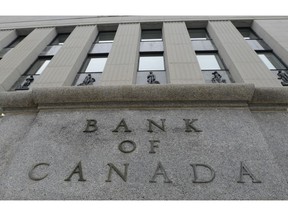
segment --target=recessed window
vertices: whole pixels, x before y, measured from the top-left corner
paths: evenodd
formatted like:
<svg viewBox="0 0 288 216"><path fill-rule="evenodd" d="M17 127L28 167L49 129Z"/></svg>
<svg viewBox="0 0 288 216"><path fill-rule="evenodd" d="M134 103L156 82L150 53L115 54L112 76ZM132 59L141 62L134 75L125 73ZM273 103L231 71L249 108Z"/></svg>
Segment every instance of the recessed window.
<svg viewBox="0 0 288 216"><path fill-rule="evenodd" d="M213 45L212 41L209 36L206 30L207 29L188 29L189 34L191 42L192 42L192 46L195 51L212 51L216 50L215 46Z"/></svg>
<svg viewBox="0 0 288 216"><path fill-rule="evenodd" d="M197 54L197 59L199 63L201 70L219 70L224 69L224 67L217 53L212 53L214 54Z"/></svg>
<svg viewBox="0 0 288 216"><path fill-rule="evenodd" d="M50 46L59 45L63 45L66 40L70 34L66 33L64 34L58 34L56 38L51 42Z"/></svg>
<svg viewBox="0 0 288 216"><path fill-rule="evenodd" d="M151 71L158 70L165 70L164 63L164 59L163 55L159 54L160 55L145 55L141 56L140 54L139 62L139 66L138 70L140 71L144 71L153 70Z"/></svg>
<svg viewBox="0 0 288 216"><path fill-rule="evenodd" d="M99 33L96 39L95 43L112 43L114 42L114 38L116 33L116 31L113 31L109 32L99 32Z"/></svg>
<svg viewBox="0 0 288 216"><path fill-rule="evenodd" d="M145 42L158 41L162 41L162 30L142 30L141 37L141 42Z"/></svg>
<svg viewBox="0 0 288 216"><path fill-rule="evenodd" d="M38 58L27 71L25 74L21 76L11 89L12 90L29 90L30 86L46 68L50 62L51 60L50 56L45 58L41 57L42 58Z"/></svg>
<svg viewBox="0 0 288 216"><path fill-rule="evenodd" d="M107 59L107 57L88 57L85 62L80 72L87 73L99 72L103 72Z"/></svg>
<svg viewBox="0 0 288 216"><path fill-rule="evenodd" d="M58 34L54 40L41 52L39 56L54 56L61 48L67 38L68 38L69 34Z"/></svg>
<svg viewBox="0 0 288 216"><path fill-rule="evenodd" d="M106 64L107 58L107 56L98 56L94 55L92 56L88 56L85 61L79 72L76 77L74 81L73 85L80 86L96 85L100 83L102 73L104 70Z"/></svg>

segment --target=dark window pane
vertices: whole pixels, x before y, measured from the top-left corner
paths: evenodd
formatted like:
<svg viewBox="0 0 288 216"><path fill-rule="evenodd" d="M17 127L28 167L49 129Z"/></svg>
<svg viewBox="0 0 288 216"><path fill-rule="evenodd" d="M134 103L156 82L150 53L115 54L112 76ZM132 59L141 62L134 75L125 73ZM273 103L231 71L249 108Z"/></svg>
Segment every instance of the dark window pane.
<svg viewBox="0 0 288 216"><path fill-rule="evenodd" d="M258 36L253 33L251 29L247 28L240 28L238 29L240 33L241 33L245 40L255 40L259 39Z"/></svg>
<svg viewBox="0 0 288 216"><path fill-rule="evenodd" d="M96 42L97 43L113 43L116 32L114 31L112 32L100 32L97 37Z"/></svg>
<svg viewBox="0 0 288 216"><path fill-rule="evenodd" d="M161 41L162 39L162 31L160 30L143 30L141 34L141 41Z"/></svg>
<svg viewBox="0 0 288 216"><path fill-rule="evenodd" d="M270 50L270 47L262 40L246 40L249 45L252 49L257 51L258 50Z"/></svg>
<svg viewBox="0 0 288 216"><path fill-rule="evenodd" d="M193 40L208 40L209 38L209 37L205 29L190 29L188 30L190 37L190 39Z"/></svg>
<svg viewBox="0 0 288 216"><path fill-rule="evenodd" d="M69 34L68 33L66 34L58 34L58 36L54 39L50 45L52 46L55 45L63 45L66 39L68 38Z"/></svg>
<svg viewBox="0 0 288 216"><path fill-rule="evenodd" d="M29 69L25 74L28 75L33 75L35 74L40 75L48 65L50 61L50 59L38 59Z"/></svg>

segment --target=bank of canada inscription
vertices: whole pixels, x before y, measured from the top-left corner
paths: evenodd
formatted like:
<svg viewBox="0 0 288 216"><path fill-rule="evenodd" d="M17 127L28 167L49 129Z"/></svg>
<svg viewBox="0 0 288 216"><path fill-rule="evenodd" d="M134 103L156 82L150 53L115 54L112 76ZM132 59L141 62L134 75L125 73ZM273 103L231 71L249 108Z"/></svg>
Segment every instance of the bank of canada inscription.
<svg viewBox="0 0 288 216"><path fill-rule="evenodd" d="M191 167L191 173L193 174L192 183L210 183L216 178L216 172L212 166L202 163L192 163L188 165ZM113 163L107 163L107 177L105 182L112 182L113 175L116 175L126 183L129 179L129 163L125 163L121 165L116 165ZM50 162L42 162L33 165L28 174L29 178L34 181L39 181L43 180L49 176ZM150 183L157 183L157 181L162 181L165 183L171 183L174 181L169 176L163 164L159 161L153 170L151 170L151 174L147 180ZM88 180L85 177L85 172L82 167L82 162L80 161L76 163L75 168L68 173L66 177L62 176L64 181L72 181L84 182ZM240 161L239 168L239 174L237 183L245 183L245 180L250 179L254 183L261 183L261 181L254 175L243 161ZM118 150L124 154L129 154L134 152L138 145L132 140L127 140L119 141ZM166 127L165 123L166 119L161 119L157 122L151 119L147 119L148 125L146 132L153 133L155 129L166 132ZM204 132L196 125L197 119L183 119L183 131L190 133L190 132L199 133ZM133 132L123 117L112 131L114 133L122 132L127 133ZM84 131L84 133L92 133L98 130L97 120L93 119L87 119ZM150 147L149 154L156 154L161 142L162 141L154 139L156 140L149 140ZM199 169L209 174L202 177L199 173ZM38 172L41 168L42 172ZM247 178L243 179L245 175Z"/></svg>

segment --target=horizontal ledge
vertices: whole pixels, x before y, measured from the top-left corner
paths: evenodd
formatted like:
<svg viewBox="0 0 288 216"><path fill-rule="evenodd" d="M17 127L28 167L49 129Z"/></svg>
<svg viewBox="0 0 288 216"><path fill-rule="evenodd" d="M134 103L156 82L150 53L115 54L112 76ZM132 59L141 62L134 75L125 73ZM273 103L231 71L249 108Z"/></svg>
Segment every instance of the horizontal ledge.
<svg viewBox="0 0 288 216"><path fill-rule="evenodd" d="M3 109L28 108L36 108L41 109L41 107L51 108L56 107L72 107L74 106L79 107L82 103L84 107L98 107L112 104L115 108L119 103L119 107L130 107L136 104L140 108L142 103L144 107L164 107L160 104L175 106L175 104L192 104L207 104L212 106L222 104L228 107L231 103L231 107L238 103L251 105L258 104L280 104L286 106L288 102L288 88L283 87L277 88L257 88L252 84L188 84L184 85L168 84L166 85L141 85L109 86L59 87L52 87L34 88L28 91L12 92L0 92L0 105Z"/></svg>

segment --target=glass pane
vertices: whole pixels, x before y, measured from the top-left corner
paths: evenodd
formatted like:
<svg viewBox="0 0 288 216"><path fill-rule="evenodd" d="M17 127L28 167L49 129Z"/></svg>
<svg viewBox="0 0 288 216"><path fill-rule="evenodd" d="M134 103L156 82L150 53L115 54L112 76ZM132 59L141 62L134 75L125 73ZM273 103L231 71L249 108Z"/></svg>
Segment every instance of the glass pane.
<svg viewBox="0 0 288 216"><path fill-rule="evenodd" d="M160 30L143 30L141 34L141 41L161 41L162 39L162 31Z"/></svg>
<svg viewBox="0 0 288 216"><path fill-rule="evenodd" d="M280 61L273 53L259 53L258 55L263 62L270 70L281 69L286 69L286 68Z"/></svg>
<svg viewBox="0 0 288 216"><path fill-rule="evenodd" d="M69 34L68 33L66 34L60 34L54 39L50 45L63 45L66 39L68 38Z"/></svg>
<svg viewBox="0 0 288 216"><path fill-rule="evenodd" d="M209 39L208 35L205 29L190 29L188 30L190 37L190 39L193 40L205 40Z"/></svg>
<svg viewBox="0 0 288 216"><path fill-rule="evenodd" d="M96 43L113 43L116 32L115 31L113 32L100 32L98 35L97 40L96 38Z"/></svg>
<svg viewBox="0 0 288 216"><path fill-rule="evenodd" d="M218 57L217 59L215 54L208 54L206 55L197 55L197 59L199 63L201 70L220 70L221 68L220 64L219 63L219 59Z"/></svg>
<svg viewBox="0 0 288 216"><path fill-rule="evenodd" d="M38 74L42 73L42 72L50 61L51 60L49 59L38 59L38 60L34 62L34 63L25 74L26 75L31 75ZM46 61L49 61L49 62L45 64ZM46 65L42 67L43 64L44 64Z"/></svg>
<svg viewBox="0 0 288 216"><path fill-rule="evenodd" d="M268 50L271 48L262 40L246 40L250 47L254 50Z"/></svg>
<svg viewBox="0 0 288 216"><path fill-rule="evenodd" d="M37 72L34 74L39 75L43 72L50 62L52 60L45 60L41 66L37 71Z"/></svg>
<svg viewBox="0 0 288 216"><path fill-rule="evenodd" d="M102 57L104 58L91 58L87 59L87 63L85 64L89 63L88 64L86 68L85 71L81 71L84 72L103 72L107 59L107 57Z"/></svg>
<svg viewBox="0 0 288 216"><path fill-rule="evenodd" d="M252 31L251 29L247 28L243 28L238 29L240 33L241 33L245 40L255 40L259 39Z"/></svg>
<svg viewBox="0 0 288 216"><path fill-rule="evenodd" d="M164 60L163 56L140 56L139 65L139 71L152 70L165 70L164 67Z"/></svg>

